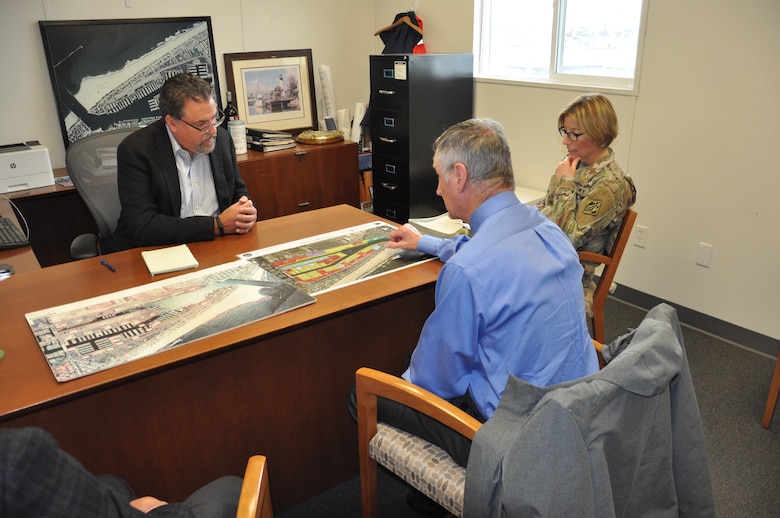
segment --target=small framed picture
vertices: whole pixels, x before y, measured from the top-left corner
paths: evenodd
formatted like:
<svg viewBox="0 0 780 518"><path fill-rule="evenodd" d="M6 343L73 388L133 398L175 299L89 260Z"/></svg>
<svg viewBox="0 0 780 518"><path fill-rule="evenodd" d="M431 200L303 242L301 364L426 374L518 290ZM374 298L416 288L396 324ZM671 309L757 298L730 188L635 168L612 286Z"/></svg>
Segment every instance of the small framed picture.
<svg viewBox="0 0 780 518"><path fill-rule="evenodd" d="M224 54L228 90L232 92L234 102L239 114L239 118L245 122L248 128L296 133L317 127L316 102L311 49Z"/></svg>

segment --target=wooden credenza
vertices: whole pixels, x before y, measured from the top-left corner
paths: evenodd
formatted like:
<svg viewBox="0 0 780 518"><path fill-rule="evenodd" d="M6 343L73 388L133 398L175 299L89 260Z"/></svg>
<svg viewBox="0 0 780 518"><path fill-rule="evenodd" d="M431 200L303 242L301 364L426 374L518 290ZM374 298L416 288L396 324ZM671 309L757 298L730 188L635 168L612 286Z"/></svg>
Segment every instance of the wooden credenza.
<svg viewBox="0 0 780 518"><path fill-rule="evenodd" d="M239 169L258 212L258 219L263 220L341 204L360 207L360 187L357 142L344 141L340 143L324 145L298 145L293 149L264 153L250 150L247 154L238 156Z"/></svg>
<svg viewBox="0 0 780 518"><path fill-rule="evenodd" d="M360 207L360 183L357 144L348 140L340 143L325 145L299 145L294 149L265 153L253 151L238 156L239 169L259 213L259 219L267 219L340 204ZM89 212L74 188L55 185L30 190L7 193L16 205L29 226L31 246L41 266L46 267L71 261L69 249L71 241L79 234L98 231ZM55 177L65 176L69 173L64 167L54 170Z"/></svg>

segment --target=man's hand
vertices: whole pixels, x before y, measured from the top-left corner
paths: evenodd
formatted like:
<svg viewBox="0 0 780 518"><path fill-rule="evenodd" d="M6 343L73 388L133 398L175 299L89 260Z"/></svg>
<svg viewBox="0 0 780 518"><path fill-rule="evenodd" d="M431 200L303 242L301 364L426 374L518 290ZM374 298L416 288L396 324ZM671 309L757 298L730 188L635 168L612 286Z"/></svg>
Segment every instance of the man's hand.
<svg viewBox="0 0 780 518"><path fill-rule="evenodd" d="M129 502L132 507L139 510L144 513L147 513L156 508L167 504L168 502L163 501L151 496L146 496L131 501Z"/></svg>
<svg viewBox="0 0 780 518"><path fill-rule="evenodd" d="M419 240L422 235L415 227L408 223L390 232L391 241L385 244L387 248L396 249L401 249L413 251L416 251Z"/></svg>
<svg viewBox="0 0 780 518"><path fill-rule="evenodd" d="M257 210L254 206L252 201L243 195L238 201L229 207L223 212L219 216L224 228L225 233L233 233L244 234L250 231L257 219Z"/></svg>
<svg viewBox="0 0 780 518"><path fill-rule="evenodd" d="M580 161L580 158L573 158L567 155L562 161L557 164L555 172L556 178L560 178L563 176L568 176L573 178L575 175L577 167Z"/></svg>

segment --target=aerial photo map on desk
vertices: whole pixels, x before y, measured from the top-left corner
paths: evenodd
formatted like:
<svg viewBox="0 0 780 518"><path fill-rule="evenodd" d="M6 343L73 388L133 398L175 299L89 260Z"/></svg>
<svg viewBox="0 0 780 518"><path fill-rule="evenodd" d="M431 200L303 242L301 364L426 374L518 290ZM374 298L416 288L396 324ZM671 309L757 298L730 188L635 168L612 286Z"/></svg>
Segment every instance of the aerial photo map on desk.
<svg viewBox="0 0 780 518"><path fill-rule="evenodd" d="M314 295L426 261L435 259L419 252L385 249L393 226L377 221L243 254L239 260L122 291L26 314L27 321L57 381L64 382L113 367L315 302Z"/></svg>
<svg viewBox="0 0 780 518"><path fill-rule="evenodd" d="M316 302L313 297L274 276L253 262L241 260L106 295L26 314L26 318L58 382L64 382L119 365L281 313Z"/></svg>
<svg viewBox="0 0 780 518"><path fill-rule="evenodd" d="M252 261L264 269L307 293L315 295L419 263L423 261L434 260L432 256L417 252L385 248L385 244L390 240L389 234L396 227L377 221L280 245L242 254L238 257Z"/></svg>

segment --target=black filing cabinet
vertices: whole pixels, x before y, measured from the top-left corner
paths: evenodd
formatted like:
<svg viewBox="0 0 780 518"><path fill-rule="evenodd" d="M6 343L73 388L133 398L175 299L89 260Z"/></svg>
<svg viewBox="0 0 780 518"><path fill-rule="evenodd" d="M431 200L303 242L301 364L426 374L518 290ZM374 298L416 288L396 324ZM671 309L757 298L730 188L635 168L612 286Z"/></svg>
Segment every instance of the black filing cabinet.
<svg viewBox="0 0 780 518"><path fill-rule="evenodd" d="M409 218L428 217L440 214L446 211L441 198L436 195L437 177L432 165L434 140L447 128L453 124L473 117L473 56L469 54L390 54L370 56L371 90L370 100L374 204L374 213L400 223L406 222Z"/></svg>

